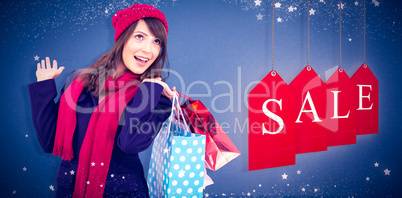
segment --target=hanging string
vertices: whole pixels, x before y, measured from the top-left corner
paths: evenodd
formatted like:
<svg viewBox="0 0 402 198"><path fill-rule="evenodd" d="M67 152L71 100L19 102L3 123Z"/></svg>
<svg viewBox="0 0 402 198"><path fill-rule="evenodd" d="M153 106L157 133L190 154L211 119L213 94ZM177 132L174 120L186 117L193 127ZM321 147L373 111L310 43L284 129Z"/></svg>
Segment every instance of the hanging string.
<svg viewBox="0 0 402 198"><path fill-rule="evenodd" d="M272 70L274 70L274 0L272 0Z"/></svg>
<svg viewBox="0 0 402 198"><path fill-rule="evenodd" d="M342 22L341 18L342 2L341 0L340 0L339 7L340 12L339 13L339 67L341 67L341 20Z"/></svg>
<svg viewBox="0 0 402 198"><path fill-rule="evenodd" d="M307 52L307 65L311 65L309 63L309 23L310 25L309 18L309 14L310 16L309 9L309 0L308 0L307 9L307 49L308 47Z"/></svg>
<svg viewBox="0 0 402 198"><path fill-rule="evenodd" d="M364 0L364 64L366 64L366 1Z"/></svg>

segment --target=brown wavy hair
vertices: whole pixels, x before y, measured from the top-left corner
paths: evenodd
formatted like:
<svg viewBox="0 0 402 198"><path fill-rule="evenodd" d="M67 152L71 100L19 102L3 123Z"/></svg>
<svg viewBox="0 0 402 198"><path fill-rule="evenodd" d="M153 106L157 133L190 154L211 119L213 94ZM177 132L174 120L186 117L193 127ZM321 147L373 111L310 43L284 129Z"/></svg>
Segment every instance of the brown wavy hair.
<svg viewBox="0 0 402 198"><path fill-rule="evenodd" d="M129 39L132 35L134 31L137 26L138 20L130 25L120 36L110 51L101 56L97 61L88 67L82 70L80 80L84 80L83 83L87 90L92 91L92 95L99 96L100 92L104 86L105 80L114 75L118 65L123 62L122 58L122 54L124 45ZM161 39L161 50L159 55L149 68L142 74L141 73L140 79L161 77L164 82L169 75L169 66L167 54L167 39L166 30L162 22L155 18L142 18L144 19L139 19L144 21L151 32L157 38ZM162 71L164 67L166 68L163 74L166 76L162 76Z"/></svg>

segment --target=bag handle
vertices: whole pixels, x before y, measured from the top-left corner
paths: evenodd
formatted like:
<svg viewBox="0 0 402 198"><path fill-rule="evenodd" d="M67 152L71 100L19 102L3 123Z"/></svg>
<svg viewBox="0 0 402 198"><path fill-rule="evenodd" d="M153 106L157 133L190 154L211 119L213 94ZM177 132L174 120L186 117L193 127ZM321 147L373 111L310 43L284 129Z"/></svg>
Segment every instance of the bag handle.
<svg viewBox="0 0 402 198"><path fill-rule="evenodd" d="M174 121L175 111L177 111L176 108L175 101L179 100L177 99L177 95L175 94L172 99L172 102L171 113L168 119L169 119L169 121L168 128L170 132L171 127L171 123Z"/></svg>
<svg viewBox="0 0 402 198"><path fill-rule="evenodd" d="M179 96L179 97L190 100L190 101L194 101L195 100L191 98L177 91L176 91Z"/></svg>
<svg viewBox="0 0 402 198"><path fill-rule="evenodd" d="M179 119L178 119L180 123L180 116L182 118L184 126L187 128L185 128L186 130L185 132L187 136L187 132L190 132L190 128L185 121L185 119L183 111L181 107L179 99L178 100L179 96L177 92L176 91L177 98L177 102L178 106L177 104L178 115L179 113L178 117ZM193 135L192 132L191 134Z"/></svg>
<svg viewBox="0 0 402 198"><path fill-rule="evenodd" d="M179 99L179 95L176 91L172 99L172 111L169 117L170 120L168 128L170 129L171 125L171 121L172 123L174 118L175 120L175 115L177 116L177 120L180 124L180 118L184 119L183 120L182 124L183 123L185 127L184 133L185 131L185 134L186 136L189 131L190 133L190 129L189 127L185 121L184 114L181 108ZM193 136L192 132L191 135Z"/></svg>

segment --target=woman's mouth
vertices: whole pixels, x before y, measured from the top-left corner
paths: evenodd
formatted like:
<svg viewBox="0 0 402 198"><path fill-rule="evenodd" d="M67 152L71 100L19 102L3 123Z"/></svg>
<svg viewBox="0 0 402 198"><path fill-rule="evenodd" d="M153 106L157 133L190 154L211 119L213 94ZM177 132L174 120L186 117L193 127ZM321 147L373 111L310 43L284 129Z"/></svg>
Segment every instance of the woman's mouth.
<svg viewBox="0 0 402 198"><path fill-rule="evenodd" d="M134 56L134 57L139 64L141 65L145 65L149 60L149 59L136 56Z"/></svg>

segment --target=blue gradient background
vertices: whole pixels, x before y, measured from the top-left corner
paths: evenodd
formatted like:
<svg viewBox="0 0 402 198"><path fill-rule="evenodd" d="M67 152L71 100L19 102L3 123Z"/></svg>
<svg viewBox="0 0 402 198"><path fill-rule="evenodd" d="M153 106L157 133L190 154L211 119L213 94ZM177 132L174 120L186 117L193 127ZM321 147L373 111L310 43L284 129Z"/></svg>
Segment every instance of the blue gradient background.
<svg viewBox="0 0 402 198"><path fill-rule="evenodd" d="M157 6L165 14L169 24L168 49L172 73L167 82L170 86L177 86L178 90L203 101L223 127L242 154L237 158L216 172L208 171L215 183L204 191L205 197L261 197L265 196L282 197L396 197L401 196L402 166L401 101L401 34L401 1L380 0L379 7L367 0L367 63L380 82L379 134L358 136L356 145L329 147L329 151L297 155L296 165L248 172L247 103L245 99L251 88L271 70L271 1L263 1L259 7L252 1L230 0L116 1L91 3L86 1L1 1L0 6L1 26L0 37L1 84L0 143L1 156L0 171L0 197L54 197L55 192L50 189L50 185L55 186L55 177L60 158L43 153L37 140L31 118L30 104L27 85L35 81L36 62L33 57L37 55L42 59L48 56L67 68L56 80L59 91L70 71L88 66L113 46L114 31L111 22L112 15L118 10L137 2L146 3ZM284 22L275 22L275 69L288 84L307 65L307 14L306 1L296 0L280 0L281 8L275 8L275 18L281 17ZM316 0L311 0L310 7L317 11L310 18L310 64L325 82L339 64L339 12L335 1L326 0L325 4ZM342 11L342 66L350 77L363 62L363 0L356 0L360 3L356 7L353 0L344 0L345 7ZM141 154L144 166L149 166L150 149ZM210 90L199 83L189 88L190 84L204 81ZM298 7L294 12L287 11L289 6ZM384 169L390 169L390 175L384 175ZM263 16L262 20L256 20L259 13ZM290 176L286 179L281 178L284 173ZM380 167L373 167L377 161Z"/></svg>

